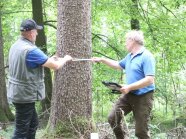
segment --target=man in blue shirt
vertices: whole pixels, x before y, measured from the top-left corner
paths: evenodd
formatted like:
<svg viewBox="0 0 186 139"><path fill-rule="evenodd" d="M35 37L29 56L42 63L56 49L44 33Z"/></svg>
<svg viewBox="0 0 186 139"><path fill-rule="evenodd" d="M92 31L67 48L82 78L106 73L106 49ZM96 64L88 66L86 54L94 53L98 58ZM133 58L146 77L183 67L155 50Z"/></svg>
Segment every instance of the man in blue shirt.
<svg viewBox="0 0 186 139"><path fill-rule="evenodd" d="M31 19L27 19L22 22L20 28L21 33L21 37L11 46L9 53L9 67L8 88L7 95L9 100L14 104L16 111L15 130L12 139L35 139L36 132L38 125L38 118L37 113L35 107L35 102L41 100L45 98L44 72L44 67L47 67L51 69L56 70L60 69L66 63L72 60L71 56L67 55L63 58L59 57L49 57L44 54L35 44L37 34L37 30L41 30L42 26L37 25L35 21Z"/></svg>
<svg viewBox="0 0 186 139"><path fill-rule="evenodd" d="M126 85L123 85L120 91L122 94L119 99L115 104L112 110L109 115L108 120L115 134L117 139L128 139L127 131L123 128L122 119L122 115L123 111L125 116L132 111L134 116L135 122L135 135L140 139L150 139L150 135L148 127L148 123L150 118L150 113L152 108L153 98L153 93L155 89L154 81L155 71L155 60L153 56L144 46L144 37L141 31L132 30L126 34L126 48L129 53L125 58L118 62L110 59L94 57L92 61L96 62L100 62L105 64L115 69L125 70L126 76Z"/></svg>

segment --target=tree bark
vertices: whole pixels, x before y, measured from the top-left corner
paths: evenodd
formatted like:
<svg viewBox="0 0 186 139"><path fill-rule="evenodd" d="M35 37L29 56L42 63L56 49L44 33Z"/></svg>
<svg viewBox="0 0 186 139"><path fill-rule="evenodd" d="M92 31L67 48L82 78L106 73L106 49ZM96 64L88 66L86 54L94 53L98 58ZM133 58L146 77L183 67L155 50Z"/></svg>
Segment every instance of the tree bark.
<svg viewBox="0 0 186 139"><path fill-rule="evenodd" d="M42 112L46 112L44 116L44 117L48 119L50 110L51 104L52 88L52 79L50 69L46 68L45 69L45 88L46 98L42 101L41 106L42 104ZM43 22L44 23L43 19L43 15L42 0L32 0L32 6L33 12L32 10L33 15L33 19L38 23L36 24L43 25L44 28ZM38 47L46 53L47 53L46 38L44 30L45 29L41 30L40 30L37 37L36 44Z"/></svg>
<svg viewBox="0 0 186 139"><path fill-rule="evenodd" d="M139 13L138 9L138 5L137 0L132 0L133 3L131 9L131 29L134 30L140 30L140 24L138 18Z"/></svg>
<svg viewBox="0 0 186 139"><path fill-rule="evenodd" d="M7 99L7 94L6 96L7 92L6 88L5 75L4 60L3 44L2 31L1 15L1 8L0 11L0 122L14 121L12 120L14 120L14 116L11 111L9 107Z"/></svg>
<svg viewBox="0 0 186 139"><path fill-rule="evenodd" d="M53 89L52 103L50 119L51 128L53 129L57 128L62 136L74 135L78 138L90 138L91 123L92 107L91 84L91 63L86 61L87 62L70 62L66 64L63 68L55 73L55 83ZM91 0L58 0L58 11L57 42L57 52L59 56L64 56L68 54L75 58L91 58Z"/></svg>

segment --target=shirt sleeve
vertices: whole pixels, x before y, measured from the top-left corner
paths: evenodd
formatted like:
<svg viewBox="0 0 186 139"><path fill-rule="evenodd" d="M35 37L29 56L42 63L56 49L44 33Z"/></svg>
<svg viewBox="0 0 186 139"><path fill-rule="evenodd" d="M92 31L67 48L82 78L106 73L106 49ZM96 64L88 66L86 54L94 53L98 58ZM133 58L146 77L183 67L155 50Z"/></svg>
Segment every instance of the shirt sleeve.
<svg viewBox="0 0 186 139"><path fill-rule="evenodd" d="M119 61L119 65L124 69L125 69L126 62L128 55L126 57Z"/></svg>
<svg viewBox="0 0 186 139"><path fill-rule="evenodd" d="M144 73L146 76L149 75L155 76L155 57L154 59L153 55L147 55L144 59L143 65Z"/></svg>
<svg viewBox="0 0 186 139"><path fill-rule="evenodd" d="M26 63L27 67L32 68L36 68L42 65L48 60L48 56L42 52L39 48L33 48L32 50L28 51L27 55L26 56Z"/></svg>

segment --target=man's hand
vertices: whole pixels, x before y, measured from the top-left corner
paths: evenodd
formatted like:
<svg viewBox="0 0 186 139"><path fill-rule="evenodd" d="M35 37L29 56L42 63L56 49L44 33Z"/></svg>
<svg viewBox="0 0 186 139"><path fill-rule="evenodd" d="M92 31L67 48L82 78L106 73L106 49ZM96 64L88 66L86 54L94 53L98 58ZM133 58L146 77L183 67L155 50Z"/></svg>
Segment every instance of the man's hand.
<svg viewBox="0 0 186 139"><path fill-rule="evenodd" d="M54 55L50 58L53 59L56 61L60 60L58 59L60 58L56 55Z"/></svg>
<svg viewBox="0 0 186 139"><path fill-rule="evenodd" d="M121 89L120 88L120 92L123 92L121 93L126 94L130 92L131 90L131 89L130 85L123 85Z"/></svg>
<svg viewBox="0 0 186 139"><path fill-rule="evenodd" d="M66 55L64 58L65 61L67 62L72 60L72 57L70 55Z"/></svg>

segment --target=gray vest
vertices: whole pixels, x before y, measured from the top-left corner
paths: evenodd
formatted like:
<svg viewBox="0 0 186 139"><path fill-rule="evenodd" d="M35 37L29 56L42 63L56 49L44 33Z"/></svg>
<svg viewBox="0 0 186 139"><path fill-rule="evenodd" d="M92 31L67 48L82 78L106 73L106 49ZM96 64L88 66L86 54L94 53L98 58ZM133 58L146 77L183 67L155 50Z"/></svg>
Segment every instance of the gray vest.
<svg viewBox="0 0 186 139"><path fill-rule="evenodd" d="M44 99L45 97L44 74L44 71L42 65L37 68L28 68L26 65L26 56L27 52L37 46L34 45L34 44L27 40L23 38L21 38L15 42L10 49L9 54L9 63L8 92L7 96L10 101L16 103L29 103Z"/></svg>

